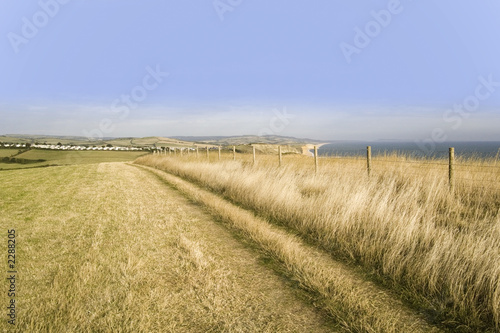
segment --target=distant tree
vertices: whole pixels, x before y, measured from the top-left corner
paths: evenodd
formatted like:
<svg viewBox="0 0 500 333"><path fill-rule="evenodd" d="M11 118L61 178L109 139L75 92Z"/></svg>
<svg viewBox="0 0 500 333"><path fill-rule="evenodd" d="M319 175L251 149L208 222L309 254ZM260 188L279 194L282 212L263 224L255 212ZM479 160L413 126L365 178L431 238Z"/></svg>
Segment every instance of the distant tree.
<svg viewBox="0 0 500 333"><path fill-rule="evenodd" d="M113 147L113 145L108 143L106 146L107 147Z"/></svg>
<svg viewBox="0 0 500 333"><path fill-rule="evenodd" d="M63 144L60 142L58 142L57 145L61 146Z"/></svg>

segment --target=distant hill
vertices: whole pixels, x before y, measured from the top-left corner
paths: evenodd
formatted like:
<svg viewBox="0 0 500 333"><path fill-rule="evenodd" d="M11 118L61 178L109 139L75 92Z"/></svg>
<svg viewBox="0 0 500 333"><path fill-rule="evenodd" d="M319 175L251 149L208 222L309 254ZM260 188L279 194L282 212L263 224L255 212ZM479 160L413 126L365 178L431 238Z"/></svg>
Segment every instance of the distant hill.
<svg viewBox="0 0 500 333"><path fill-rule="evenodd" d="M210 146L220 145L224 146L229 145L233 145L237 146L242 145L256 144L277 145L288 145L298 147L308 144L320 143L316 140L282 136L257 136L253 135L237 136L177 136L169 138L167 137L145 137L141 138L131 137L118 137L120 138L107 137L100 140L88 140L88 138L81 136L62 136L22 134L7 134L0 136L0 142L28 143L43 142L50 144L54 144L61 143L67 145L102 145L111 144L115 146L179 146L212 145Z"/></svg>
<svg viewBox="0 0 500 333"><path fill-rule="evenodd" d="M282 136L270 135L265 136L246 135L242 136L178 136L172 137L175 139L200 143L207 143L217 145L237 145L260 144L266 144L302 146L308 144L319 143L320 141L316 140Z"/></svg>
<svg viewBox="0 0 500 333"><path fill-rule="evenodd" d="M172 146L177 147L194 146L193 142L188 142L180 140L161 137L146 137L142 138L126 137L119 138L107 137L100 140L89 140L88 138L81 136L62 136L42 135L20 134L8 134L6 135L0 135L0 142L9 143L29 143L33 144L37 142L40 143L55 144L60 143L64 145L94 145L98 146L110 144L114 146L137 146L141 147L164 146Z"/></svg>
<svg viewBox="0 0 500 333"><path fill-rule="evenodd" d="M45 135L21 134L7 134L5 135L0 135L0 142L30 143L34 143L37 142L42 143L55 144L59 142L66 145L67 144L81 145L84 144L95 144L99 143L107 144L107 140L112 140L112 138L105 138L101 141L89 141L86 137L78 136L67 136Z"/></svg>

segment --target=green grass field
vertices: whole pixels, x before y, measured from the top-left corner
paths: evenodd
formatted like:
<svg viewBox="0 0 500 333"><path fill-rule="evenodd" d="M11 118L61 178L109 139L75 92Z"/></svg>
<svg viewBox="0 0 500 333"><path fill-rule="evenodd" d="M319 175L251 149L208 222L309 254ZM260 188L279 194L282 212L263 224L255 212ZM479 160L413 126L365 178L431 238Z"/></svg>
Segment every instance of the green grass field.
<svg viewBox="0 0 500 333"><path fill-rule="evenodd" d="M10 157L12 155L17 153L18 151L19 150L11 149L0 149L0 158L5 157Z"/></svg>
<svg viewBox="0 0 500 333"><path fill-rule="evenodd" d="M18 158L33 160L43 159L46 162L27 164L5 163L0 163L0 170L22 169L25 168L41 167L51 165L62 165L85 164L89 164L107 162L122 162L131 161L147 153L142 151L66 151L48 150L34 149L16 156ZM0 157L9 156L18 152L16 151L18 150L0 149Z"/></svg>

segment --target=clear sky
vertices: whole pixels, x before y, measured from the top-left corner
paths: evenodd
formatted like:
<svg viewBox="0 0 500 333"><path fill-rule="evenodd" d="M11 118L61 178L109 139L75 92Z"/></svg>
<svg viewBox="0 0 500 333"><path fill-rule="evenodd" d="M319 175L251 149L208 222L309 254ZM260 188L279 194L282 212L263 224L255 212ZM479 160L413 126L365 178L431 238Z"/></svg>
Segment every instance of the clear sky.
<svg viewBox="0 0 500 333"><path fill-rule="evenodd" d="M0 4L0 134L36 134L102 136L256 135L271 134L334 140L500 140L500 2L496 0L468 1L395 0L347 1L325 0L134 0L48 0L32 1L2 0Z"/></svg>

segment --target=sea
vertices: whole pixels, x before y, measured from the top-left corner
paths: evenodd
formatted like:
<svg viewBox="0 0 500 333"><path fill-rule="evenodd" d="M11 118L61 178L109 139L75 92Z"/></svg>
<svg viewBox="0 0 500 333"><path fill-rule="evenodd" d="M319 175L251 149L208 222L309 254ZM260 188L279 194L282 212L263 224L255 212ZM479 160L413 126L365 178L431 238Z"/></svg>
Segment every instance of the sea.
<svg viewBox="0 0 500 333"><path fill-rule="evenodd" d="M361 141L335 141L321 146L318 150L318 156L366 156L367 146L371 146L372 156L396 153L414 157L441 158L447 158L449 153L449 147L455 148L455 156L463 158L500 158L500 141L487 141L475 142L469 141L437 143L429 141L425 142L408 142L386 141L363 142Z"/></svg>

